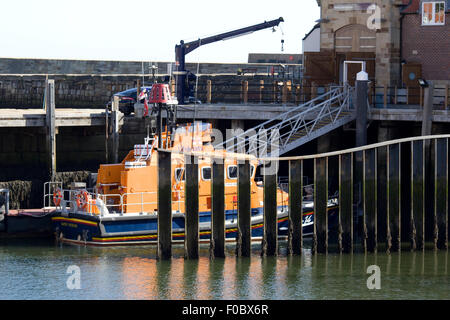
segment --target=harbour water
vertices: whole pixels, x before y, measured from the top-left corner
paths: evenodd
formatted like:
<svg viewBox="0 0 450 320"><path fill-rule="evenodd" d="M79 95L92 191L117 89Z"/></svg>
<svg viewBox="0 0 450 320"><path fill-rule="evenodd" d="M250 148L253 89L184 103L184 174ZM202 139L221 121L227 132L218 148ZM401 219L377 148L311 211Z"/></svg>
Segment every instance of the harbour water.
<svg viewBox="0 0 450 320"><path fill-rule="evenodd" d="M449 268L450 260L448 251L435 251L367 254L362 253L314 255L306 248L301 256L290 257L285 255L285 245L281 243L279 257L260 257L259 244L254 245L252 256L248 258L235 258L233 244L227 245L227 258L210 260L207 245L202 245L199 260L185 260L183 256L183 246L173 246L174 259L167 261L158 261L155 246L113 247L89 247L57 244L52 240L15 241L0 244L0 299L64 299L90 300L101 299L229 299L233 300L260 299L281 300L298 299L450 299L450 279ZM371 264L380 267L380 289L368 289L367 282L371 274L366 271ZM72 282L74 274L79 278Z"/></svg>

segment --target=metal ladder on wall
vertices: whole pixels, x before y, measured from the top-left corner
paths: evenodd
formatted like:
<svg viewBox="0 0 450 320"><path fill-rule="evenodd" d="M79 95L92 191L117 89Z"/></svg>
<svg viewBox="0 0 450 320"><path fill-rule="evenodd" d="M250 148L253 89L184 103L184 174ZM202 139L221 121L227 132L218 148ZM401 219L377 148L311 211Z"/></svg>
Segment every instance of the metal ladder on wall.
<svg viewBox="0 0 450 320"><path fill-rule="evenodd" d="M246 153L261 157L268 156L276 156L281 155L346 124L355 119L356 115L352 105L353 95L354 89L349 86L339 87L331 87L329 91L305 103L293 108L282 114L257 126L240 133L222 143L215 146L216 149L225 149L231 152Z"/></svg>

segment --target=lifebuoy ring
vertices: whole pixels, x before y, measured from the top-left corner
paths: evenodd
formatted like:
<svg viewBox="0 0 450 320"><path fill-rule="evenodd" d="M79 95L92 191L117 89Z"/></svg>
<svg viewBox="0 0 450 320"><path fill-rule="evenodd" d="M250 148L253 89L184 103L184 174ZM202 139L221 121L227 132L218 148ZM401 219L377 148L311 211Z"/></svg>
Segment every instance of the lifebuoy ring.
<svg viewBox="0 0 450 320"><path fill-rule="evenodd" d="M87 191L85 190L80 190L76 197L77 206L82 209L84 209L87 207L89 200L89 196Z"/></svg>
<svg viewBox="0 0 450 320"><path fill-rule="evenodd" d="M174 199L175 201L179 201L180 199L181 185L178 183L174 185L174 189L173 193L174 195Z"/></svg>
<svg viewBox="0 0 450 320"><path fill-rule="evenodd" d="M56 206L59 206L61 202L61 201L63 198L62 192L60 188L58 188L54 191L53 196L53 201Z"/></svg>

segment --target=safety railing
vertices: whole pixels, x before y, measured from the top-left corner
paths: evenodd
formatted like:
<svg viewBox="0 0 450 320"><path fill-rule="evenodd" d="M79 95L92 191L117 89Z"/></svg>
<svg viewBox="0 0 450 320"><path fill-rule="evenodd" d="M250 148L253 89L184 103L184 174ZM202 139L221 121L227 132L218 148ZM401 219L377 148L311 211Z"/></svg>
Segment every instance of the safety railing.
<svg viewBox="0 0 450 320"><path fill-rule="evenodd" d="M352 87L344 86L346 87L331 87L329 91L304 104L294 107L274 118L246 131L241 133L217 146L217 148L235 152L244 153L263 156L273 154L276 152L280 155L293 149L329 131L354 119L354 112L351 111L352 107L352 96L354 91Z"/></svg>

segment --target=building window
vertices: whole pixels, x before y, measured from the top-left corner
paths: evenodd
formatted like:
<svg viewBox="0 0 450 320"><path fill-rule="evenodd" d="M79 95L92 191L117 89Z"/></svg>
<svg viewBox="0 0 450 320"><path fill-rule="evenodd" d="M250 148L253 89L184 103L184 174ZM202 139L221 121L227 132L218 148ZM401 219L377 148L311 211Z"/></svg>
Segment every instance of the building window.
<svg viewBox="0 0 450 320"><path fill-rule="evenodd" d="M444 25L445 23L445 2L441 1L437 1L433 2L423 2L422 5L422 25Z"/></svg>

